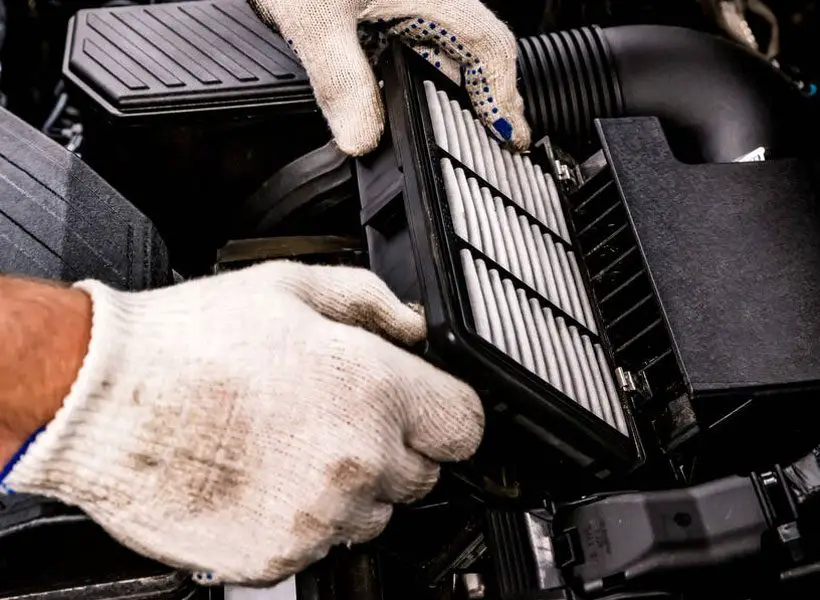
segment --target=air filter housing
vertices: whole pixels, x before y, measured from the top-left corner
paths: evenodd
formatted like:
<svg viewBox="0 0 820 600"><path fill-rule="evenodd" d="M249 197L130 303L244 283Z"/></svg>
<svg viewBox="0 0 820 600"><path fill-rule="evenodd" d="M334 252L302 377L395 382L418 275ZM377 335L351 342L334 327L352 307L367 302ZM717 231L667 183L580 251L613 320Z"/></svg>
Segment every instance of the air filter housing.
<svg viewBox="0 0 820 600"><path fill-rule="evenodd" d="M591 280L592 294L617 365L632 374L639 393L635 395L636 410L652 415L661 446L669 450L709 429L734 426L725 454L739 447L745 454L770 445L785 447L800 430L801 415L807 416L820 386L820 213L815 192L816 163L797 159L741 163L687 165L674 158L658 119L650 118L600 120L598 128L606 166L590 177L570 198L572 220Z"/></svg>
<svg viewBox="0 0 820 600"><path fill-rule="evenodd" d="M491 418L514 422L563 458L598 478L629 471L648 457L682 453L690 461L712 442L731 469L763 447L770 461L773 449L761 437L781 448L800 437L800 406L778 411L761 397L804 400L820 388L820 220L812 187L815 165L797 159L750 163L686 165L674 158L658 121L649 117L599 121L598 134L603 151L582 165L556 161L548 140L528 155L511 155L490 137L468 110L469 103L461 90L413 54L395 46L384 72L390 131L382 151L357 163L363 215L372 267L403 299L423 303L430 331L427 358L472 383L483 395Z"/></svg>

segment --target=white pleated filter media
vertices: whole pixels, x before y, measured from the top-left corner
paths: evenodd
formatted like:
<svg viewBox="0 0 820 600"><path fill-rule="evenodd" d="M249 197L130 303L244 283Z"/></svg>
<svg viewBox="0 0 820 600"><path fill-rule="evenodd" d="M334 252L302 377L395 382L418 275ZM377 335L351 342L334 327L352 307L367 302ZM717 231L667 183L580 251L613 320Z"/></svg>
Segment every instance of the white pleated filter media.
<svg viewBox="0 0 820 600"><path fill-rule="evenodd" d="M569 239L569 233L554 180L527 156L510 153L488 134L477 119L428 80L424 86L436 144L471 170L467 172L447 158L440 160L454 232L471 247L462 249L460 255L477 334L589 411L625 435L630 435L604 351L597 339L597 329L588 293ZM520 281L508 277L481 257L482 253ZM501 197L477 178L476 174L507 198Z"/></svg>

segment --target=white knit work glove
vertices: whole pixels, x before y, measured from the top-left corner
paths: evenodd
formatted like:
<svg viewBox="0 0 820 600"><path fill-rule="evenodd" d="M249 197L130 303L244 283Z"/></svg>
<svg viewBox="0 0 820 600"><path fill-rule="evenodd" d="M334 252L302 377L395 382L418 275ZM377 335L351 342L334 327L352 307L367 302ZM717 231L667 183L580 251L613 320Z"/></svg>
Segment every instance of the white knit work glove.
<svg viewBox="0 0 820 600"><path fill-rule="evenodd" d="M344 267L311 267L289 262L275 262L150 292L122 293L90 280L75 285L90 294L93 304L91 342L81 370L60 411L13 468L4 483L10 490L49 496L81 508L120 542L149 557L196 573L201 582L269 583L282 579L324 556L333 544L363 542L381 533L391 515L391 503L412 501L426 494L438 479L438 461L463 460L472 455L482 436L483 414L478 398L469 387L384 339L412 345L425 337L424 318L400 302L372 272Z"/></svg>
<svg viewBox="0 0 820 600"><path fill-rule="evenodd" d="M462 79L477 114L497 137L522 150L529 146L530 132L524 116L524 105L516 86L516 41L509 29L479 0L249 0L258 15L271 26L276 26L300 58L311 80L317 100L341 149L350 155L363 155L376 148L384 128L384 111L378 84L360 42L357 31L359 24L371 24L404 41L452 78Z"/></svg>

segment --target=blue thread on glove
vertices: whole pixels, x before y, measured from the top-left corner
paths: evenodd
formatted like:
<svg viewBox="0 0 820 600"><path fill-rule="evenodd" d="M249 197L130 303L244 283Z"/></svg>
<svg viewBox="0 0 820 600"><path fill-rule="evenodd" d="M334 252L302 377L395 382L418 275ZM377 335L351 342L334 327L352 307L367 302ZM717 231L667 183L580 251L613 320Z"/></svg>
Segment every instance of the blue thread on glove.
<svg viewBox="0 0 820 600"><path fill-rule="evenodd" d="M45 426L42 426L33 433L23 444L11 458L7 464L3 468L0 472L0 491L8 495L16 493L4 483L6 478L26 452L31 445L41 433L45 430Z"/></svg>
<svg viewBox="0 0 820 600"><path fill-rule="evenodd" d="M496 130L505 140L509 140L512 138L512 134L513 128L509 121L503 118L501 118L494 121L493 125Z"/></svg>

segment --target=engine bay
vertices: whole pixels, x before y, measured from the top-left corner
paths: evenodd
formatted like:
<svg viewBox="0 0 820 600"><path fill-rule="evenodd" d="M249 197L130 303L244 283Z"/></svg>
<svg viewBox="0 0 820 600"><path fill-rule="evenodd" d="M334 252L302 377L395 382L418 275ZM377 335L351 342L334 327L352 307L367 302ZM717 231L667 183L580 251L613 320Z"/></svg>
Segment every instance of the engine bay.
<svg viewBox="0 0 820 600"><path fill-rule="evenodd" d="M816 592L820 561L815 493L820 482L820 438L810 412L820 386L820 168L814 143L819 75L816 2L735 0L489 2L519 38L518 80L534 142L530 152L514 155L485 131L461 88L398 42L388 46L377 67L387 111L388 129L377 151L353 160L334 146L297 55L240 0L84 3L34 0L6 6L1 18L0 215L14 233L0 255L2 271L70 281L93 276L123 289L146 289L278 258L369 267L403 300L423 305L430 333L422 357L469 382L481 394L488 417L486 438L474 460L443 471L441 483L425 501L397 509L388 531L366 546L337 549L289 583L289 597L301 600L691 598L804 598ZM197 588L179 573L132 555L104 536L81 513L39 498L20 497L0 507L0 597L169 598L240 596L238 589ZM43 555L46 566L33 572L25 556Z"/></svg>

